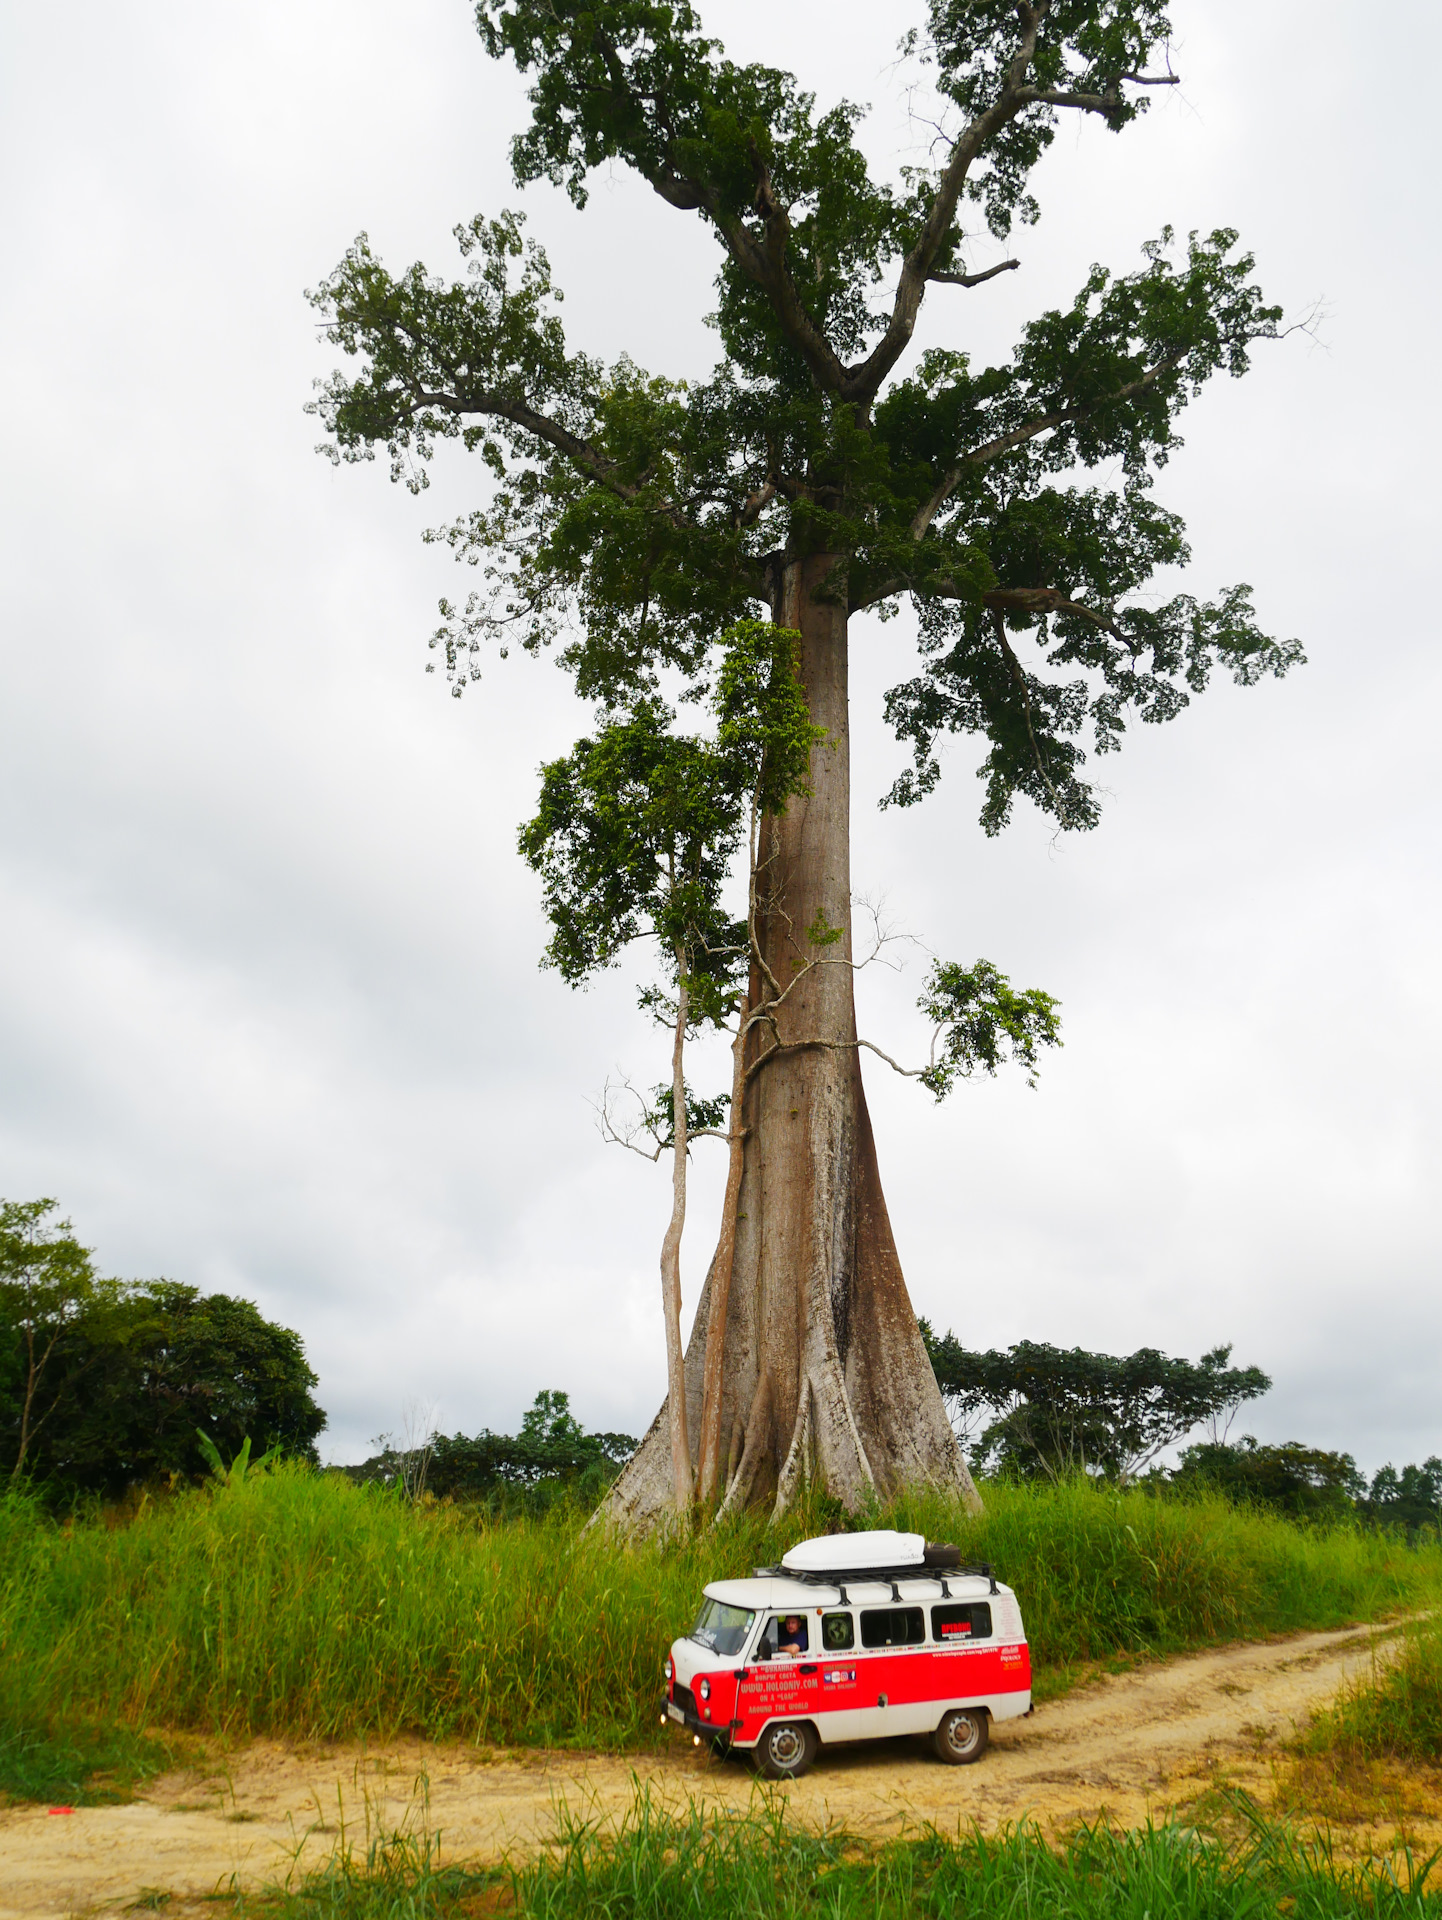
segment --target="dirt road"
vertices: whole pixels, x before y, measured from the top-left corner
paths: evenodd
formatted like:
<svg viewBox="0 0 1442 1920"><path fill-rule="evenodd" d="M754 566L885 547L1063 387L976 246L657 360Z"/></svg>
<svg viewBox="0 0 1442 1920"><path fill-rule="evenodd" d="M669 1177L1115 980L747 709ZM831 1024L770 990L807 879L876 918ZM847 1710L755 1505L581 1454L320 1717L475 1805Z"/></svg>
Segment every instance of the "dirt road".
<svg viewBox="0 0 1442 1920"><path fill-rule="evenodd" d="M262 1741L235 1752L215 1771L177 1773L155 1780L132 1805L58 1813L28 1805L0 1811L0 1920L62 1920L76 1912L111 1913L167 1893L166 1916L215 1889L283 1880L293 1863L317 1864L329 1855L342 1831L363 1842L368 1823L388 1831L417 1814L417 1782L427 1782L430 1824L448 1858L494 1857L507 1848L535 1846L553 1832L557 1797L591 1812L618 1813L631 1801L634 1772L672 1798L743 1806L756 1787L749 1772L684 1745L659 1759L497 1752L407 1742L369 1752L353 1746L298 1748ZM1104 1678L1027 1719L1000 1726L982 1763L965 1769L942 1766L918 1741L879 1742L823 1753L812 1774L782 1791L795 1815L809 1823L833 1819L860 1833L884 1836L929 1821L945 1829L975 1821L988 1828L1030 1814L1049 1824L1105 1813L1125 1823L1191 1798L1222 1764L1233 1777L1265 1774L1267 1749L1372 1659L1376 1640L1366 1628L1231 1648Z"/></svg>

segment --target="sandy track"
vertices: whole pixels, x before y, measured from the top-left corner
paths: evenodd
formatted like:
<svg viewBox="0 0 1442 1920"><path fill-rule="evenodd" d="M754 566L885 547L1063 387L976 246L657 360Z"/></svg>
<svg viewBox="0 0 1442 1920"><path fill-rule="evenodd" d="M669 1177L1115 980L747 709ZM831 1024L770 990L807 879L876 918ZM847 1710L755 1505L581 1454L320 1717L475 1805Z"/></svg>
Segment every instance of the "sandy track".
<svg viewBox="0 0 1442 1920"><path fill-rule="evenodd" d="M741 1806L756 1788L750 1772L679 1743L668 1755L636 1762L608 1756L497 1752L405 1742L370 1751L354 1746L298 1748L263 1740L236 1752L215 1772L179 1772L154 1781L134 1804L59 1814L29 1806L0 1810L0 1920L60 1920L72 1914L118 1912L149 1890L171 1894L166 1913L214 1890L283 1880L293 1861L316 1864L330 1854L341 1832L363 1841L367 1829L417 1820L416 1782L428 1781L430 1826L448 1858L495 1857L507 1848L536 1846L554 1831L556 1800L594 1812L618 1814L632 1799L634 1771L671 1799ZM1375 1633L1358 1628L1229 1648L1105 1678L1066 1699L997 1729L988 1755L973 1768L943 1767L918 1741L886 1741L826 1752L806 1779L781 1789L795 1815L810 1823L834 1819L857 1832L883 1836L930 1821L947 1830L976 1821L986 1828L1030 1814L1049 1824L1106 1813L1124 1823L1188 1798L1222 1765L1245 1768L1374 1657Z"/></svg>

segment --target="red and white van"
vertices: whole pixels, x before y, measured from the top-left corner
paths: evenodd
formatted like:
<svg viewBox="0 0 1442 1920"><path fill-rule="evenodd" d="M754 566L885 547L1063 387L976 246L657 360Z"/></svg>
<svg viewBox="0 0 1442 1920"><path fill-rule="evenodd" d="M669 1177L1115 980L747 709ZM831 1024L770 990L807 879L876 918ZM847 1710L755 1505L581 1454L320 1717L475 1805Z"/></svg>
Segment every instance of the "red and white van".
<svg viewBox="0 0 1442 1920"><path fill-rule="evenodd" d="M939 1758L955 1765L977 1760L986 1747L991 1721L1027 1714L1031 1707L1030 1659L1018 1602L987 1566L962 1566L956 1547L928 1544L922 1535L878 1530L809 1540L788 1552L777 1567L757 1569L754 1578L710 1583L691 1635L673 1643L666 1665L666 1717L717 1750L753 1752L762 1771L773 1778L796 1778L810 1765L819 1744L904 1734L930 1734Z"/></svg>

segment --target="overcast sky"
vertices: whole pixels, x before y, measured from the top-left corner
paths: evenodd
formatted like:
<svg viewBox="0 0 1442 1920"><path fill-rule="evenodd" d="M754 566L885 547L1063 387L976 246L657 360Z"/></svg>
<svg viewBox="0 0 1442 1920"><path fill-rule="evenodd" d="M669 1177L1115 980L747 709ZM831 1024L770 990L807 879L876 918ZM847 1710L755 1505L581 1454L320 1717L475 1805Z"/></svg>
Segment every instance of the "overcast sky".
<svg viewBox="0 0 1442 1920"><path fill-rule="evenodd" d="M78 0L5 10L0 65L4 486L0 730L0 1194L57 1196L107 1271L241 1293L304 1335L340 1460L429 1401L446 1429L513 1428L539 1387L566 1388L586 1424L642 1432L665 1375L656 1259L668 1204L665 1172L601 1144L589 1103L611 1071L662 1078L665 1041L635 1015L632 968L579 996L542 971L537 885L514 851L542 757L566 747L587 718L550 662L497 661L460 703L424 671L436 599L464 582L419 533L478 497L476 463L447 448L422 499L389 484L384 465L332 470L302 407L334 360L302 298L363 228L388 263L455 271L454 224L519 204L554 260L571 344L678 377L710 368L713 242L625 176L599 178L584 217L553 191L512 186L506 149L525 112L518 80L485 58L464 0ZM1305 644L1308 667L1245 693L1220 684L1169 727L1139 729L1107 765L1101 827L1061 840L1027 807L1000 840L980 834L974 750L959 742L924 807L881 814L874 805L906 758L880 721L880 697L913 660L909 622L854 625L854 884L936 953L988 959L1062 1000L1066 1043L1031 1094L1018 1080L963 1086L944 1107L875 1064L865 1070L892 1217L916 1307L975 1346L1031 1339L1195 1354L1224 1340L1277 1382L1244 1423L1259 1435L1351 1450L1366 1469L1442 1451L1437 749L1437 122L1400 99L1397 68L1426 70L1442 51L1438 19L1416 14L1401 45L1359 1L1295 9L1177 0L1179 87L1123 138L1067 122L1039 174L1042 222L1015 240L1023 269L974 292L934 288L924 338L1000 358L1029 313L1070 298L1094 259L1128 271L1159 227L1240 227L1268 291L1296 315L1323 301L1321 332L1260 349L1245 381L1220 380L1190 412L1157 496L1189 520L1196 593L1249 580L1263 624ZM702 14L735 56L792 66L821 97L869 101L868 149L887 163L925 157L893 46L920 11L835 0L711 0ZM920 1055L920 952L904 974L863 977L861 1027L895 1054ZM713 1242L721 1166L702 1151L684 1257L688 1316Z"/></svg>

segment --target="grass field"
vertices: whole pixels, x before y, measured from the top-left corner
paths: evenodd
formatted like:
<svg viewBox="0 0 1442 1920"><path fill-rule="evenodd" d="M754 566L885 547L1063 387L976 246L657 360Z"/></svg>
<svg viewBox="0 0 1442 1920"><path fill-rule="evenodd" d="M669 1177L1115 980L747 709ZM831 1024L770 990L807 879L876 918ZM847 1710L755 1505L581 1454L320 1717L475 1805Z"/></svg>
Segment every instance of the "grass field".
<svg viewBox="0 0 1442 1920"><path fill-rule="evenodd" d="M1440 1920L1442 1889L1420 1859L1353 1866L1248 1811L1245 1840L1228 1846L1188 1828L1160 1825L1129 1833L1082 1829L1062 1848L1052 1849L1038 1832L1024 1828L993 1838L925 1834L878 1847L797 1828L760 1799L745 1814L668 1814L642 1794L619 1833L605 1835L573 1823L555 1850L511 1869L440 1868L425 1837L384 1840L357 1855L343 1855L295 1888L240 1900L237 1907L254 1920L443 1920L506 1911L534 1920L674 1920L703 1914L729 1920L1062 1920L1349 1920Z"/></svg>
<svg viewBox="0 0 1442 1920"><path fill-rule="evenodd" d="M126 1524L57 1526L21 1496L0 1500L0 1736L51 1725L329 1736L414 1732L498 1744L634 1749L654 1742L661 1662L669 1640L691 1623L704 1582L774 1560L791 1540L823 1529L823 1511L797 1512L779 1533L754 1516L670 1545L618 1546L572 1512L498 1523L463 1508L416 1508L338 1477L292 1468L227 1489L204 1489L151 1505ZM956 1541L968 1556L991 1561L1020 1594L1042 1694L1060 1691L1081 1663L1373 1618L1425 1603L1442 1589L1442 1553L1374 1534L1312 1531L1215 1501L1192 1504L1074 1486L1046 1489L994 1486L978 1519L938 1502L911 1501L879 1519Z"/></svg>

